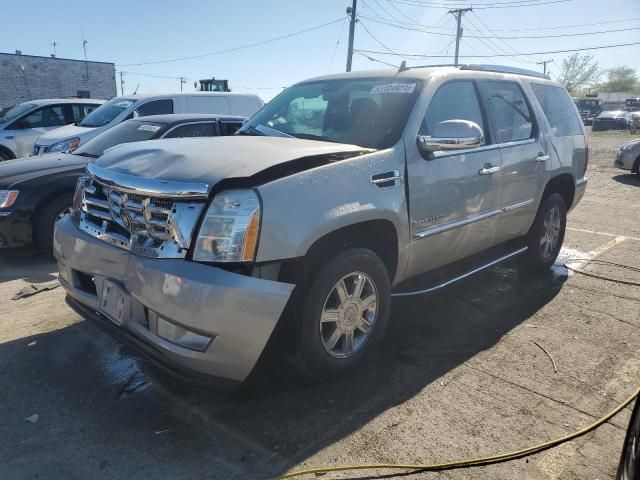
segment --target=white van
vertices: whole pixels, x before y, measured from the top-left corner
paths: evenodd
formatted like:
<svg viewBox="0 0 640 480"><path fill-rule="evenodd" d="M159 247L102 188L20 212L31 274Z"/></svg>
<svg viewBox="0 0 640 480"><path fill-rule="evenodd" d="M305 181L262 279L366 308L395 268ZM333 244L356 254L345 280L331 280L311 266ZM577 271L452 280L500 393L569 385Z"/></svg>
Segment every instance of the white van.
<svg viewBox="0 0 640 480"><path fill-rule="evenodd" d="M221 92L193 92L189 93L137 95L116 97L105 103L88 115L78 125L70 125L50 131L38 137L33 148L32 155L40 155L50 152L57 152L73 150L83 143L104 131L126 120L142 116L177 113L203 113L231 115L249 117L265 104L258 95Z"/></svg>

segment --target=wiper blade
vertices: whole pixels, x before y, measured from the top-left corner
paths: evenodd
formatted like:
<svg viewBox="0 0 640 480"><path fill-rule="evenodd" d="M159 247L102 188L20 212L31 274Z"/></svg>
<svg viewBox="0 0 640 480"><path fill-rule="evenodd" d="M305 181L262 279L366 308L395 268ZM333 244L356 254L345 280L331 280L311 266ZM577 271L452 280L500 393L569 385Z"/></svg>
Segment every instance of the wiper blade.
<svg viewBox="0 0 640 480"><path fill-rule="evenodd" d="M306 139L313 140L323 141L335 143L346 143L329 137L324 136L305 133L295 133L294 137L302 139Z"/></svg>
<svg viewBox="0 0 640 480"><path fill-rule="evenodd" d="M84 152L73 152L72 154L74 155L86 157L91 158L98 158L98 155L96 155Z"/></svg>
<svg viewBox="0 0 640 480"><path fill-rule="evenodd" d="M245 130L236 131L236 135L259 135L266 136L281 137L294 138L294 136L276 129L261 124L249 127Z"/></svg>

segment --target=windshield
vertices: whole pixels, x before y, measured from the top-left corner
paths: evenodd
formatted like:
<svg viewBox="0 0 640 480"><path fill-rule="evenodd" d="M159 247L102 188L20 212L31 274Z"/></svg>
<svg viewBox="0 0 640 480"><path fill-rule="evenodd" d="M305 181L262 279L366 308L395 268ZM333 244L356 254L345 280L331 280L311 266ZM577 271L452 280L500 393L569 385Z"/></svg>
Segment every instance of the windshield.
<svg viewBox="0 0 640 480"><path fill-rule="evenodd" d="M79 125L83 127L100 127L108 124L121 113L135 103L138 100L132 100L119 98L115 98L100 106L84 118L84 119Z"/></svg>
<svg viewBox="0 0 640 480"><path fill-rule="evenodd" d="M156 137L162 134L166 126L164 123L129 120L113 127L100 134L75 150L74 154L93 158L101 156L105 150L113 146L124 143L148 140Z"/></svg>
<svg viewBox="0 0 640 480"><path fill-rule="evenodd" d="M593 100L579 99L577 103L578 107L584 109L591 109L598 108L599 106L599 101L597 100Z"/></svg>
<svg viewBox="0 0 640 480"><path fill-rule="evenodd" d="M34 108L37 105L28 103L24 103L17 105L0 114L0 123L8 122L12 121L18 117Z"/></svg>
<svg viewBox="0 0 640 480"><path fill-rule="evenodd" d="M370 148L388 148L397 142L416 98L421 85L421 80L403 78L401 84L388 77L380 78L342 79L308 82L295 85L281 93L256 114L238 131L235 135L269 135L269 128L298 138L315 139L357 145Z"/></svg>

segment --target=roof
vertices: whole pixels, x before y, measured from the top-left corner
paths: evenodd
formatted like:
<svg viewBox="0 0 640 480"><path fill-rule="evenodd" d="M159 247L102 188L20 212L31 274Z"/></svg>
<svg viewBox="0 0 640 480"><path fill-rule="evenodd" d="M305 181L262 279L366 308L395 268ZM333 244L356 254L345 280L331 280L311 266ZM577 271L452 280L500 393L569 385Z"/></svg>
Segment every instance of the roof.
<svg viewBox="0 0 640 480"><path fill-rule="evenodd" d="M488 73L509 74L532 77L550 80L550 78L542 73L520 68L497 65L473 64L464 64L459 66L451 65L437 65L415 66L407 67L403 70L395 69L381 69L350 72L320 76L305 81L311 81L326 80L348 78L359 78L386 77L398 79L411 79L420 78L425 79L436 73L440 74L450 72L450 73L464 71Z"/></svg>
<svg viewBox="0 0 640 480"><path fill-rule="evenodd" d="M37 58L44 59L52 61L68 61L86 63L104 64L116 66L113 62L94 61L88 60L74 59L46 56L28 55L12 53L0 52L0 55L4 55L12 57L20 57Z"/></svg>
<svg viewBox="0 0 640 480"><path fill-rule="evenodd" d="M181 123L189 122L221 120L244 121L246 117L235 116L231 115L215 114L187 113L181 114L171 114L153 115L135 118L129 121L148 122L154 122L163 123L171 125Z"/></svg>
<svg viewBox="0 0 640 480"><path fill-rule="evenodd" d="M87 104L96 104L98 105L106 102L106 100L100 99L82 98L78 98L74 97L72 98L62 98L42 99L30 100L21 103L35 104L34 105L61 104L74 104L78 103Z"/></svg>

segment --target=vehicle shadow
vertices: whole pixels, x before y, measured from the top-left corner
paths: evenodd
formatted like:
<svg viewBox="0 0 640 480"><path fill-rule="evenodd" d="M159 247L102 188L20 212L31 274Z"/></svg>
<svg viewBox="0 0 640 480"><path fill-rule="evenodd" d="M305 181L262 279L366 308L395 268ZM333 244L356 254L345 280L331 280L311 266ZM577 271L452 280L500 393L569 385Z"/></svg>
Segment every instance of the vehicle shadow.
<svg viewBox="0 0 640 480"><path fill-rule="evenodd" d="M620 174L611 178L620 183L625 185L640 186L640 175L636 174Z"/></svg>
<svg viewBox="0 0 640 480"><path fill-rule="evenodd" d="M70 423L64 425L64 442L54 441L50 435L32 437L27 443L9 426L0 461L27 457L49 471L65 471L78 478L78 470L59 470L63 462L69 462L84 475L91 472L86 468L98 468L98 463L83 466L78 451L101 451L110 468L110 478L140 478L162 473L170 465L172 478L192 478L209 468L216 472L215 478L273 478L322 449L356 431L387 410L408 401L440 377L496 343L507 333L524 322L558 294L567 276L558 270L538 277L525 276L513 262L478 274L437 293L394 301L387 336L381 347L358 374L335 382L315 384L302 381L276 356L268 355L252 377L250 385L241 394L231 395L186 383L160 372L132 351L120 345L87 321L52 332L0 345L0 363L9 367L0 371L0 383L10 386L0 394L0 402L16 414L26 417L31 410L16 412L30 398ZM36 467L11 460L9 473L22 477ZM39 343L37 355L25 346L35 340ZM167 428L166 437L149 433Z"/></svg>
<svg viewBox="0 0 640 480"><path fill-rule="evenodd" d="M41 252L34 250L26 249L20 249L0 250L0 283L6 282L19 279L23 279L29 283L42 283L57 279L57 267L53 258Z"/></svg>

